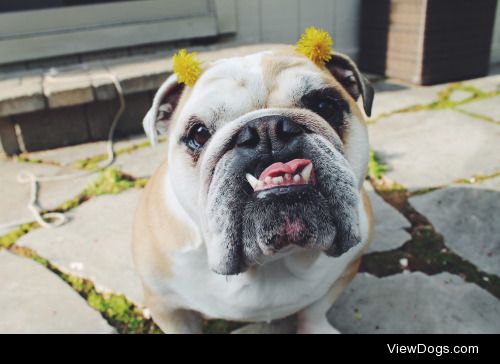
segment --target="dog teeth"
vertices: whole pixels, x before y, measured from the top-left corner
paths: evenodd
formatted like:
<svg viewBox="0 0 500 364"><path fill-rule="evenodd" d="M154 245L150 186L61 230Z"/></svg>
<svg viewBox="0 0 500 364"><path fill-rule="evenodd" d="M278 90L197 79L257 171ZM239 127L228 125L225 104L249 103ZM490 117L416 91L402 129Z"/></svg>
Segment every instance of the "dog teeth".
<svg viewBox="0 0 500 364"><path fill-rule="evenodd" d="M272 183L276 185L278 185L282 183L283 183L284 180L282 176L278 176L280 177L276 177L272 178Z"/></svg>
<svg viewBox="0 0 500 364"><path fill-rule="evenodd" d="M247 172L246 177L247 180L255 191L258 186L259 182L259 180L255 178L252 174L248 173ZM262 182L261 180L260 182Z"/></svg>
<svg viewBox="0 0 500 364"><path fill-rule="evenodd" d="M301 175L305 182L305 183L309 183L310 175L311 177L312 167L313 167L311 163L310 163L302 170Z"/></svg>
<svg viewBox="0 0 500 364"><path fill-rule="evenodd" d="M308 164L301 172L294 175L289 174L291 173L286 173L280 176L272 177L267 175L262 181L253 176L252 174L248 173L245 176L254 191L258 191L275 186L294 184L308 184L310 180L313 167L312 164Z"/></svg>

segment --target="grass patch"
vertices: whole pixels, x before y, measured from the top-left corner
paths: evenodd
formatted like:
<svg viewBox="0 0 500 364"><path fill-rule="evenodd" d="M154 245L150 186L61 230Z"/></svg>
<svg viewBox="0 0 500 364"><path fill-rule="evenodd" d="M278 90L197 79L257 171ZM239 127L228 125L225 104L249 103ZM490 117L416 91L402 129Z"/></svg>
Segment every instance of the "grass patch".
<svg viewBox="0 0 500 364"><path fill-rule="evenodd" d="M69 285L85 299L89 305L101 313L104 319L121 334L139 334L162 333L160 329L155 325L152 319L148 319L144 317L143 310L127 299L125 296L111 293L102 293L97 291L93 283L89 280L63 272L52 264L46 259L38 255L34 250L23 247L14 247L10 250L16 254L33 260L42 265L57 275Z"/></svg>

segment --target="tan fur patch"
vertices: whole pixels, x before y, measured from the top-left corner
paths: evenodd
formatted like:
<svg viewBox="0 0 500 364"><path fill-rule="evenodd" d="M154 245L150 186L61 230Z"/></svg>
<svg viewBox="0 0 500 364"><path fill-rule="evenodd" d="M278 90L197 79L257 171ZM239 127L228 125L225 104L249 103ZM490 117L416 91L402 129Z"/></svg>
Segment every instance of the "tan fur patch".
<svg viewBox="0 0 500 364"><path fill-rule="evenodd" d="M165 203L164 189L165 178L167 171L167 164L165 161L150 180L139 203L134 222L133 237L133 248L136 264L140 270L141 264L149 265L148 269L154 268L159 274L169 278L172 273L170 268L169 253L174 252L183 248L191 242L194 238L193 234L190 229L171 212Z"/></svg>

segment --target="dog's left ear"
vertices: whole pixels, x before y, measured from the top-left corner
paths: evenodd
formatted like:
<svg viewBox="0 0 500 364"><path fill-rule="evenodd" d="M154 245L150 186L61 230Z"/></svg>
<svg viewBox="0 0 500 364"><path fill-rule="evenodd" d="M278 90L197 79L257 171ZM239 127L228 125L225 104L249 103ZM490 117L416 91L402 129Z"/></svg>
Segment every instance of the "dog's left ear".
<svg viewBox="0 0 500 364"><path fill-rule="evenodd" d="M183 83L179 83L175 74L171 74L155 94L152 105L143 120L143 127L147 136L148 136L152 145L157 144L158 136L166 132L168 125L172 118L180 98L185 86Z"/></svg>
<svg viewBox="0 0 500 364"><path fill-rule="evenodd" d="M364 110L367 116L370 116L374 97L374 90L369 81L364 75L363 76L355 64L347 55L336 53L332 53L332 59L326 63L326 67L351 96L357 101L360 95L363 97L363 104Z"/></svg>

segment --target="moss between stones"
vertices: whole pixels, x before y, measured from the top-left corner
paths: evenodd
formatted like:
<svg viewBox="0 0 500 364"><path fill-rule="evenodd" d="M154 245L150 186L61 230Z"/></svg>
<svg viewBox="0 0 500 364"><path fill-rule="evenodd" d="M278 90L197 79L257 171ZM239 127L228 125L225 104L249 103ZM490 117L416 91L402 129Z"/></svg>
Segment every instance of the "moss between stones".
<svg viewBox="0 0 500 364"><path fill-rule="evenodd" d="M102 293L97 291L93 283L86 279L63 272L52 264L46 259L38 255L34 250L24 247L19 247L15 246L10 249L15 254L32 259L45 267L57 275L68 284L86 300L89 305L101 313L104 319L120 333L124 334L137 333L162 333L152 320L144 317L143 310L127 299L125 296L112 293Z"/></svg>
<svg viewBox="0 0 500 364"><path fill-rule="evenodd" d="M454 183L463 184L473 184L482 182L493 178L500 177L500 171L496 171L494 172L489 174L483 175L476 175L472 177L468 178L455 180Z"/></svg>
<svg viewBox="0 0 500 364"><path fill-rule="evenodd" d="M59 162L51 160L47 160L36 158L32 158L26 153L22 153L12 158L16 161L21 163L36 164L43 164L55 166L62 166Z"/></svg>
<svg viewBox="0 0 500 364"><path fill-rule="evenodd" d="M370 149L368 168L368 174L370 178L375 179L381 179L383 175L388 169L387 165L383 164L380 160L380 159L378 155L375 151L371 150Z"/></svg>
<svg viewBox="0 0 500 364"><path fill-rule="evenodd" d="M420 271L431 275L446 272L461 276L465 281L475 283L500 299L500 278L496 276L479 270L476 266L457 255L446 247L443 236L437 233L427 218L414 209L407 199L410 195L406 190L393 190L389 191L377 189L376 183L374 187L384 200L400 211L412 225L408 230L412 237L400 248L390 251L367 254L363 257L360 271L368 272L380 277L391 275L403 272L403 268L400 264L400 259L404 258L408 259L408 267L405 268L410 271Z"/></svg>
<svg viewBox="0 0 500 364"><path fill-rule="evenodd" d="M461 112L466 113L470 116L483 120L498 123L487 116L473 113L469 113L457 107L480 100L494 97L500 95L500 90L485 92L473 86L458 82L450 84L443 90L438 93L437 100L426 104L418 104L390 112L382 114L375 118L369 120L370 124L382 119L396 114L421 111L426 110L437 110L452 109ZM461 100L451 100L452 94L456 91L462 91L467 92L471 95Z"/></svg>
<svg viewBox="0 0 500 364"><path fill-rule="evenodd" d="M77 196L64 202L57 208L50 212L66 212L80 205L84 202L96 196L107 194L117 194L131 188L136 188L140 189L144 188L148 181L148 178L136 178L122 172L116 168L108 168L102 171L101 171L97 178L81 193Z"/></svg>
<svg viewBox="0 0 500 364"><path fill-rule="evenodd" d="M4 248L8 249L14 245L22 236L39 227L38 223L30 223L28 224L24 224L14 229L8 233L0 237L0 249Z"/></svg>
<svg viewBox="0 0 500 364"><path fill-rule="evenodd" d="M131 188L143 188L148 179L142 178L138 179L122 172L116 168L107 168L100 173L97 179L93 182L85 189L84 194L91 196L96 196L106 194L116 194Z"/></svg>
<svg viewBox="0 0 500 364"><path fill-rule="evenodd" d="M93 283L86 279L63 272L46 259L36 253L33 249L14 245L22 236L39 227L36 223L23 225L0 238L0 248L8 249L13 253L24 257L29 258L42 265L57 275L67 283L87 301L89 305L101 313L108 323L112 326L120 333L161 333L161 331L154 323L151 319L145 318L142 310L127 299L125 296L112 293L101 293L97 291Z"/></svg>
<svg viewBox="0 0 500 364"><path fill-rule="evenodd" d="M104 319L121 334L162 334L161 330L154 322L151 318L146 318L142 309L129 300L123 295L99 292L90 280L63 272L48 260L39 255L32 249L25 247L11 246L10 251L15 254L31 259L53 272L69 285L81 296L85 299L90 306L100 312ZM203 333L208 334L227 334L244 325L245 323L220 320L205 320L203 326Z"/></svg>
<svg viewBox="0 0 500 364"><path fill-rule="evenodd" d="M496 171L489 174L483 175L475 175L469 178L463 178L452 181L451 184L467 184L468 185L479 183L493 178L500 177L500 171ZM412 197L425 194L431 192L448 187L450 184L446 184L437 186L424 188L412 191L408 193L408 197Z"/></svg>
<svg viewBox="0 0 500 364"><path fill-rule="evenodd" d="M462 109L458 108L454 108L455 111L459 112L474 118L478 119L495 124L500 124L500 121L496 121L496 120L490 117L485 115L479 114Z"/></svg>
<svg viewBox="0 0 500 364"><path fill-rule="evenodd" d="M72 165L76 168L86 170L97 170L99 167L99 163L103 161L107 160L108 156L107 154L100 154L95 156L74 162ZM150 147L151 145L149 141L146 141L141 143L136 144L116 150L115 155L117 156L125 154L128 154L140 149ZM158 142L161 143L165 141L165 139L162 139Z"/></svg>

